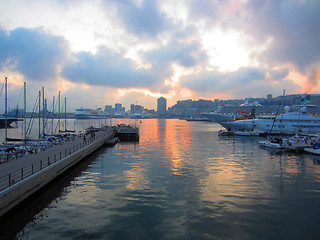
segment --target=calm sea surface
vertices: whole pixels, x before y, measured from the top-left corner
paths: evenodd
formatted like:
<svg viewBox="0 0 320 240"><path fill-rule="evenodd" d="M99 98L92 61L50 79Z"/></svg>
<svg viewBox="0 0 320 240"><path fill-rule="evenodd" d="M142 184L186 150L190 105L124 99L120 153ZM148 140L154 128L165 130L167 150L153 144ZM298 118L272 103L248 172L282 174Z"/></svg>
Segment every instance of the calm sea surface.
<svg viewBox="0 0 320 240"><path fill-rule="evenodd" d="M142 121L140 129L140 143L120 143L112 148L103 148L86 158L82 163L49 186L30 201L24 205L8 223L2 226L1 232L14 235L19 239L137 239L291 239L320 239L320 166L318 162L319 157L308 154L271 151L258 146L259 137L221 137L217 135L220 125L208 122L189 122L181 120L150 119ZM78 121L70 125L77 130L86 125Z"/></svg>

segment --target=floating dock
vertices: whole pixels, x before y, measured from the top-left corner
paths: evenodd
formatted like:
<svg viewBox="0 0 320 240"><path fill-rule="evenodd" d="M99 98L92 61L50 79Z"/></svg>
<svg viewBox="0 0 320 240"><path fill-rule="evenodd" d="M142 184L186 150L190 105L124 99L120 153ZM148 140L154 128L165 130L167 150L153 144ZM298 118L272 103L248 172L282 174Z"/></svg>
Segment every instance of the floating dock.
<svg viewBox="0 0 320 240"><path fill-rule="evenodd" d="M139 128L135 126L133 126L122 124L118 124L114 129L116 133L116 135L120 140L121 141L139 141Z"/></svg>
<svg viewBox="0 0 320 240"><path fill-rule="evenodd" d="M115 131L110 128L101 128L93 133L85 136L75 135L68 140L62 143L30 155L17 158L18 159L5 162L0 164L0 217L9 211L53 180L77 163L89 155L102 146L105 145L115 144Z"/></svg>

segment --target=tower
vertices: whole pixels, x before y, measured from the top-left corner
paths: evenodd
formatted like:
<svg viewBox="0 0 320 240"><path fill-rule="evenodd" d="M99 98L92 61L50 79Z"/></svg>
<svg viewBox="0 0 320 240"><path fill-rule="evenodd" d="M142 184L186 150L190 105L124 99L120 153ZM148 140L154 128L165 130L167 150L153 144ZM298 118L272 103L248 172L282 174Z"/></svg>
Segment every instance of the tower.
<svg viewBox="0 0 320 240"><path fill-rule="evenodd" d="M166 114L166 99L163 97L161 97L157 99L157 112L159 115Z"/></svg>

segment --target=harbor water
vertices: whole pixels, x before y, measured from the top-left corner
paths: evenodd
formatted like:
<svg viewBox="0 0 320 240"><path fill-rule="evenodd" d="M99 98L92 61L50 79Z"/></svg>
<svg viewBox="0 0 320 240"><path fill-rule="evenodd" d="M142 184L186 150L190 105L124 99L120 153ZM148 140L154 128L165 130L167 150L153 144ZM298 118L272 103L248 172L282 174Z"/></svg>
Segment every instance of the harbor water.
<svg viewBox="0 0 320 240"><path fill-rule="evenodd" d="M262 148L257 144L263 137L218 136L217 131L222 129L220 125L210 122L191 122L173 119L142 119L140 125L140 142L121 142L112 148L102 148L88 157L65 175L48 186L18 209L13 216L7 218L0 228L1 236L12 237L19 239L147 239L308 239L320 239L320 157L305 153L283 152ZM90 123L78 120L68 120L77 131L89 125L101 125L101 122ZM10 130L19 133L19 128ZM125 121L118 119L119 123Z"/></svg>

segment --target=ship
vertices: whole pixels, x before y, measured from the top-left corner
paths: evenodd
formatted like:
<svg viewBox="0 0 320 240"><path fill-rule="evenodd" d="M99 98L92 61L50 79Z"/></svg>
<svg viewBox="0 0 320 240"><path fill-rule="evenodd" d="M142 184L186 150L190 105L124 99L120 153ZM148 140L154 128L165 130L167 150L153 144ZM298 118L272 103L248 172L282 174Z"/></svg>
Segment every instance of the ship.
<svg viewBox="0 0 320 240"><path fill-rule="evenodd" d="M10 125L14 122L21 121L22 121L22 119L14 117L8 117L6 118L2 116L0 116L0 128L11 127Z"/></svg>
<svg viewBox="0 0 320 240"><path fill-rule="evenodd" d="M265 116L259 116L258 118L252 119L240 120L234 121L220 122L219 124L226 128L229 131L239 131L256 129L263 133L276 134L281 134L314 133L320 133L320 117L311 114L306 112L306 108L301 109L301 111L297 112L290 112L288 107L286 107L285 113L274 116L275 115Z"/></svg>
<svg viewBox="0 0 320 240"><path fill-rule="evenodd" d="M75 110L74 117L77 119L94 119L109 118L109 115L105 112L102 111L101 108L99 108L95 110L88 108L80 108Z"/></svg>

